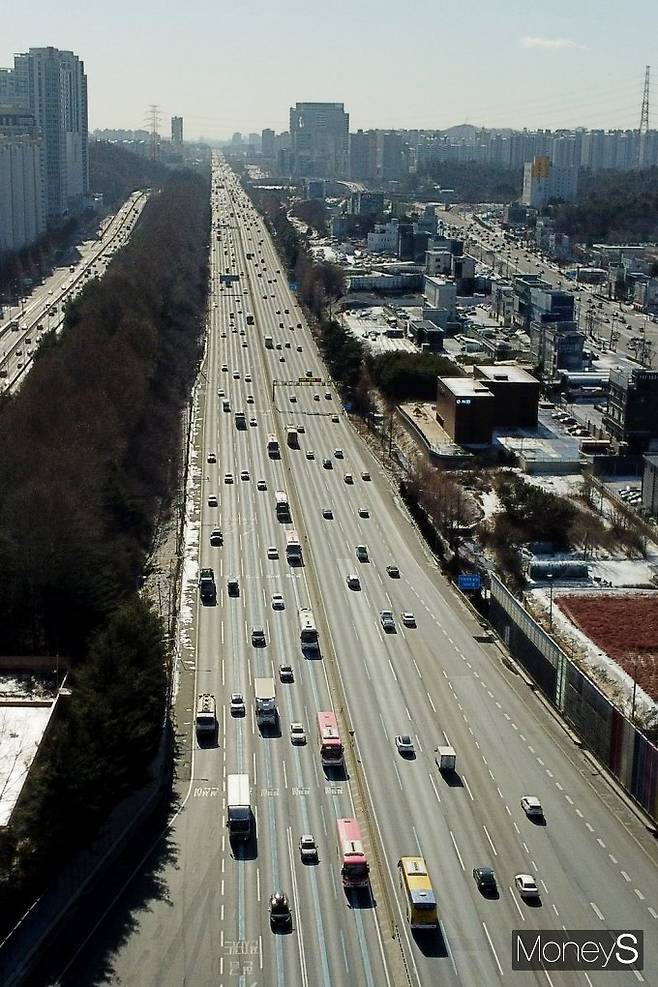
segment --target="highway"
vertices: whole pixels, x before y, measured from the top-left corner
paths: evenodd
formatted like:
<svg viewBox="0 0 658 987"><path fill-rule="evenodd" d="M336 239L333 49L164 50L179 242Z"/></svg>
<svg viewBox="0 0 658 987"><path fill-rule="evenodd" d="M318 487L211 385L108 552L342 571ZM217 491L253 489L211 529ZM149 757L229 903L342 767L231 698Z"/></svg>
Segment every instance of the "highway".
<svg viewBox="0 0 658 987"><path fill-rule="evenodd" d="M63 324L65 303L77 295L89 278L102 276L115 252L126 243L148 198L147 192L138 191L131 194L115 215L105 220L101 238L86 243L79 248L81 259L78 263L58 268L33 291L27 300L20 305L8 307L0 321L0 394L4 390L14 391L31 368L34 354L44 337L52 331L57 332Z"/></svg>
<svg viewBox="0 0 658 987"><path fill-rule="evenodd" d="M178 769L177 808L165 837L153 849L159 868L146 862L60 979L60 983L93 983L101 962L115 984L317 985L490 984L594 985L657 984L658 850L637 817L611 789L493 643L482 642L482 628L439 574L381 468L352 428L326 375L269 233L229 168L218 158L213 165L212 287L206 355L198 392L187 528L198 541L198 567L213 567L218 590L216 606L200 604L192 565L184 591L181 675L193 676L193 694L210 692L217 698L219 727L216 745L193 739L193 701L179 697L177 712L180 749L190 745L189 768ZM546 972L514 974L511 969L511 929L635 929L645 930L645 969L620 973ZM411 934L396 873L399 856L418 853L426 858L436 894L441 928L435 933ZM369 857L373 896L341 888L335 820L343 815L357 815ZM225 827L227 774L249 773L258 840L244 847L230 844ZM328 777L320 765L314 726L317 711L336 709L347 754L347 777ZM280 736L262 736L253 714L253 679L270 673L277 678ZM290 934L274 934L268 925L268 898L278 888L288 893L293 913ZM320 632L320 656L301 652L297 609L311 606ZM498 878L498 896L486 898L475 886L472 869L493 866ZM301 833L313 833L320 849L317 865L302 864L296 845ZM304 565L292 567L286 562L285 533L293 525L301 539ZM453 777L438 772L434 749L448 742L458 754ZM513 883L517 873L528 873L538 881L539 901L522 900ZM527 794L540 797L546 814L541 824L526 817L519 801ZM289 495L293 524L277 521L274 493L281 488ZM396 751L394 737L402 732L414 737L416 757L404 759ZM288 728L301 720L309 737L306 746L292 745ZM244 694L247 715L231 716L229 700L232 692ZM383 608L394 612L396 632L385 633L378 617ZM303 426L298 449L286 446L287 425ZM270 432L278 436L282 458L270 459L265 446ZM294 683L278 681L278 664L293 664ZM263 627L267 646L253 647L250 629ZM219 526L224 544L210 545L210 531ZM239 579L239 596L226 592L229 577ZM416 626L403 625L401 611L413 611ZM285 610L272 609L274 593L283 594ZM345 577L358 573L360 589L349 589ZM369 561L357 560L357 545L367 545ZM235 411L245 411L247 426L236 428Z"/></svg>

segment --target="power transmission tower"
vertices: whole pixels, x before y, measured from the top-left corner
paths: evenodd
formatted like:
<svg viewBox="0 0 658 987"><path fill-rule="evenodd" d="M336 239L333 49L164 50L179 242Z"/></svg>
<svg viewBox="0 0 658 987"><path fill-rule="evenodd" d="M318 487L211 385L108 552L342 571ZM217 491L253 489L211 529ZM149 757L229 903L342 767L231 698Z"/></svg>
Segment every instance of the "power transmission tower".
<svg viewBox="0 0 658 987"><path fill-rule="evenodd" d="M645 77L639 130L640 134L647 133L649 129L649 103L650 81L650 66L646 66L645 73Z"/></svg>
<svg viewBox="0 0 658 987"><path fill-rule="evenodd" d="M159 145L160 137L159 133L160 115L160 109L158 104L150 104L147 113L147 121L150 127L150 156L151 160L156 160L159 156Z"/></svg>

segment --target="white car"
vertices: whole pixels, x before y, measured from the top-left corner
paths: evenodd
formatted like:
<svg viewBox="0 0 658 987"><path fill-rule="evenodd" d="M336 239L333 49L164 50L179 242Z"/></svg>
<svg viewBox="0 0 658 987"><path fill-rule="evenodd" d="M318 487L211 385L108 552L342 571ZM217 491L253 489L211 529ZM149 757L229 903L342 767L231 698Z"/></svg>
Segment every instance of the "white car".
<svg viewBox="0 0 658 987"><path fill-rule="evenodd" d="M252 382L252 378L250 374L246 374L244 380L246 381L244 382L250 383Z"/></svg>
<svg viewBox="0 0 658 987"><path fill-rule="evenodd" d="M273 610L281 610L285 609L285 604L283 596L279 593L277 593L272 595L271 605Z"/></svg>
<svg viewBox="0 0 658 987"><path fill-rule="evenodd" d="M233 374L233 379L239 379L240 377L240 375L238 371L234 371Z"/></svg>
<svg viewBox="0 0 658 987"><path fill-rule="evenodd" d="M526 795L520 799L521 806L528 817L543 818L543 810L541 802L536 796Z"/></svg>
<svg viewBox="0 0 658 987"><path fill-rule="evenodd" d="M407 627L416 627L416 622L415 615L409 611L404 611L401 613L401 617L403 625Z"/></svg>
<svg viewBox="0 0 658 987"><path fill-rule="evenodd" d="M248 470L242 470L240 476L241 480L243 481L247 481L250 479L250 475Z"/></svg>
<svg viewBox="0 0 658 987"><path fill-rule="evenodd" d="M230 700L230 713L235 716L244 715L246 711L244 699L241 693L232 693Z"/></svg>
<svg viewBox="0 0 658 987"><path fill-rule="evenodd" d="M291 743L294 744L304 745L306 742L306 735L302 723L298 722L292 722L290 728L290 733Z"/></svg>
<svg viewBox="0 0 658 987"><path fill-rule="evenodd" d="M339 459L343 459L344 458L344 454L342 448L337 448L334 450L334 454L335 458Z"/></svg>
<svg viewBox="0 0 658 987"><path fill-rule="evenodd" d="M209 494L207 502L209 507L218 507L218 498L216 494Z"/></svg>
<svg viewBox="0 0 658 987"><path fill-rule="evenodd" d="M267 490L267 485L265 480L263 479L259 479L257 483L257 488L259 491L263 491Z"/></svg>
<svg viewBox="0 0 658 987"><path fill-rule="evenodd" d="M514 879L515 885L520 894L524 898L537 899L539 896L538 886L533 876L525 873L516 874Z"/></svg>
<svg viewBox="0 0 658 987"><path fill-rule="evenodd" d="M307 459L312 461L315 457L314 450L310 449L308 449L305 454Z"/></svg>
<svg viewBox="0 0 658 987"><path fill-rule="evenodd" d="M278 550L276 546L269 546L267 550L267 559L278 559Z"/></svg>
<svg viewBox="0 0 658 987"><path fill-rule="evenodd" d="M370 481L371 479L370 473L367 471L362 471L361 476L362 480L366 481Z"/></svg>
<svg viewBox="0 0 658 987"><path fill-rule="evenodd" d="M226 473L224 477L224 483L227 484L233 484L234 480L233 474L231 473Z"/></svg>
<svg viewBox="0 0 658 987"><path fill-rule="evenodd" d="M369 516L369 510L367 507L363 506L358 509L358 513L361 518L368 518Z"/></svg>
<svg viewBox="0 0 658 987"><path fill-rule="evenodd" d="M207 458L207 462L210 463L215 463L217 462L216 453L214 452L209 452Z"/></svg>
<svg viewBox="0 0 658 987"><path fill-rule="evenodd" d="M404 756L409 756L415 753L414 743L410 735L397 735L395 738L395 744L398 752Z"/></svg>

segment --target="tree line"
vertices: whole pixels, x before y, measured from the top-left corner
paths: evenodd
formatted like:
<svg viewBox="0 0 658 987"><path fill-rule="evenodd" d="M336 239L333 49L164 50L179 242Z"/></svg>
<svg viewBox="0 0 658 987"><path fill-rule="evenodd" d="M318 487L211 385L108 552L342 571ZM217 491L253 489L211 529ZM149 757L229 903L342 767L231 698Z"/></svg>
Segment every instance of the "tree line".
<svg viewBox="0 0 658 987"><path fill-rule="evenodd" d="M653 241L658 240L658 167L636 171L580 171L578 197L575 202L555 204L546 210L554 217L557 231L568 235L578 242L586 243L603 242Z"/></svg>
<svg viewBox="0 0 658 987"><path fill-rule="evenodd" d="M7 922L73 850L79 847L117 800L139 782L156 747L164 719L167 657L161 622L138 592L161 506L170 504L177 489L182 443L182 417L200 357L207 299L210 216L209 177L180 172L173 174L162 191L147 204L131 240L114 258L101 282L94 279L68 308L63 332L46 340L19 392L0 405L0 653L60 655L70 664L71 695L9 828L0 837L0 912Z"/></svg>

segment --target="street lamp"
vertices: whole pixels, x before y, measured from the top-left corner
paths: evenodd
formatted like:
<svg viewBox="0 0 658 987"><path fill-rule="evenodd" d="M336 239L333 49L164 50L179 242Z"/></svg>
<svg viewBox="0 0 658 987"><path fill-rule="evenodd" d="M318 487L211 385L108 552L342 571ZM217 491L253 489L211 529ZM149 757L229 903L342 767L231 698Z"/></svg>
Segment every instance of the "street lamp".
<svg viewBox="0 0 658 987"><path fill-rule="evenodd" d="M553 573L547 574L547 578L549 582L549 631L552 632L553 626Z"/></svg>

